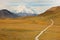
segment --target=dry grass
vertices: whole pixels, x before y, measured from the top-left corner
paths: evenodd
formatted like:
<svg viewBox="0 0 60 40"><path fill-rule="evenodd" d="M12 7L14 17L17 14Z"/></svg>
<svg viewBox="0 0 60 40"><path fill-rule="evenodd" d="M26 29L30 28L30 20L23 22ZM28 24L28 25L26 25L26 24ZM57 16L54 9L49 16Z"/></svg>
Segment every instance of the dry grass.
<svg viewBox="0 0 60 40"><path fill-rule="evenodd" d="M49 12L48 11L49 14L47 14L47 13L43 15L42 13L42 16L28 17L19 18L11 19L7 18L9 19L3 19L5 20L1 19L0 20L0 40L34 40L34 39L39 32L40 34L40 30L41 31L49 25L51 24L50 18L51 19L53 19L54 23L54 25L45 32L44 31L44 35L43 33L39 38L41 40L60 40L60 10L59 12L60 9L58 10L52 14L53 13ZM58 13L58 14L57 15L57 13ZM50 13L51 13L51 14L50 14Z"/></svg>
<svg viewBox="0 0 60 40"><path fill-rule="evenodd" d="M54 22L54 25L50 28L42 35L41 34L40 40L60 40L60 16L59 16L52 18Z"/></svg>
<svg viewBox="0 0 60 40"><path fill-rule="evenodd" d="M39 32L48 26L51 22L50 20L45 17L42 18L37 16L38 17L29 18L23 19L25 18L19 19L6 19L4 20L0 19L0 40L34 40L34 39ZM55 18L53 18L53 19L55 23L52 27L47 30L44 34L39 37L40 39L41 40L60 40L60 23L59 19L60 21L60 16L59 16Z"/></svg>
<svg viewBox="0 0 60 40"><path fill-rule="evenodd" d="M4 20L0 19L0 40L34 40L35 36L48 25L51 23L49 21L51 20L44 20L39 18L41 17L34 17L36 18L31 18L27 19L29 18L23 19L6 19Z"/></svg>

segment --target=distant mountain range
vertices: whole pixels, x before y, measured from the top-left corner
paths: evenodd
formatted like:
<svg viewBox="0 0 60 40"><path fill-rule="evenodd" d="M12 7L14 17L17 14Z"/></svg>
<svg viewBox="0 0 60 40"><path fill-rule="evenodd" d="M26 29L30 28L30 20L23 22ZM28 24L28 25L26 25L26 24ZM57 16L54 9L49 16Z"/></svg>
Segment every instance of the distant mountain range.
<svg viewBox="0 0 60 40"><path fill-rule="evenodd" d="M9 10L5 9L0 10L0 18L12 18L20 17L24 16L22 17L27 16L35 16L39 14L36 14L35 10L32 9L28 7L24 6L20 6L19 8L18 6L18 10L17 8L16 13L14 12L10 12Z"/></svg>
<svg viewBox="0 0 60 40"><path fill-rule="evenodd" d="M10 12L9 10L5 9L0 10L0 18L14 18L24 16L37 16L39 14L35 14L32 10L28 9L25 7L24 6L22 11L22 9L17 13ZM58 7L53 7L49 9L45 12L40 14L39 16L44 16L45 17L49 16L53 17L53 15L55 15L59 14L60 16L60 6L56 6ZM28 10L28 11L27 12L27 10Z"/></svg>
<svg viewBox="0 0 60 40"><path fill-rule="evenodd" d="M39 14L35 14L27 13L23 13L19 12L21 13L16 14L21 17L28 16L37 16Z"/></svg>
<svg viewBox="0 0 60 40"><path fill-rule="evenodd" d="M20 16L36 16L37 15L35 10L34 10L29 7L23 6L19 6L21 7L18 7L16 11L19 17Z"/></svg>
<svg viewBox="0 0 60 40"><path fill-rule="evenodd" d="M0 9L0 18L14 18L24 16L36 16L38 14L26 13L21 13L23 12L16 13L10 12L10 11L6 9L2 9L1 11Z"/></svg>
<svg viewBox="0 0 60 40"><path fill-rule="evenodd" d="M35 13L35 9L34 11L32 8L24 6L19 6L16 10L17 13L31 13L31 14Z"/></svg>

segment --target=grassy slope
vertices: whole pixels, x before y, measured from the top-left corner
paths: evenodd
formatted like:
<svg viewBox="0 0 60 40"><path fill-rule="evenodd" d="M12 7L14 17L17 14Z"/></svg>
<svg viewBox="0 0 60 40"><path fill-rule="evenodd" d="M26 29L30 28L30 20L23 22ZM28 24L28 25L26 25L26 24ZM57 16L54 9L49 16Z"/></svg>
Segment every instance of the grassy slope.
<svg viewBox="0 0 60 40"><path fill-rule="evenodd" d="M44 17L49 19L53 19L54 23L54 25L45 32L40 38L40 40L60 40L60 7L57 7L57 9L53 11L46 13L48 12L44 12L47 14L44 14ZM48 15L50 16L45 16ZM49 13L51 14L48 14Z"/></svg>
<svg viewBox="0 0 60 40"><path fill-rule="evenodd" d="M1 28L0 33L1 37L0 35L0 40L3 40L1 39L6 40L34 40L35 36L48 25L51 23L49 21L51 20L43 20L43 18L37 17L31 17L33 18L29 18L23 19L25 18L19 19L17 19L13 20L15 19L10 19L0 20L0 30ZM48 22L49 22L49 23L48 24ZM1 36L1 34L2 34L2 35Z"/></svg>
<svg viewBox="0 0 60 40"><path fill-rule="evenodd" d="M55 23L52 27L47 30L42 36L41 34L40 40L60 40L60 30L59 32L60 28L60 20L59 22L60 18L60 10L59 12L60 9L58 10L53 13L54 12L48 12L47 14L47 12L39 16L31 17L26 17L13 19L6 19L4 20L0 19L0 40L34 40L35 36L42 30L48 26L51 22L50 23L50 19L53 19Z"/></svg>

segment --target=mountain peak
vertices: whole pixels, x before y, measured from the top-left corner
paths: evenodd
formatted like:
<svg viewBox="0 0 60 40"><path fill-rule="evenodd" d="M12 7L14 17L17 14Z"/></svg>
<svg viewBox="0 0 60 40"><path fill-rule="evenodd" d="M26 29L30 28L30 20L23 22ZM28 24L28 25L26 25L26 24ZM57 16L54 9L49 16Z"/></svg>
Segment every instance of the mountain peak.
<svg viewBox="0 0 60 40"><path fill-rule="evenodd" d="M2 9L1 11L0 9L0 18L12 18L17 16L17 15L11 12L6 9Z"/></svg>
<svg viewBox="0 0 60 40"><path fill-rule="evenodd" d="M31 8L28 7L24 5L22 6L18 6L17 9L17 13L34 13Z"/></svg>
<svg viewBox="0 0 60 40"><path fill-rule="evenodd" d="M0 11L9 11L7 9L3 9Z"/></svg>

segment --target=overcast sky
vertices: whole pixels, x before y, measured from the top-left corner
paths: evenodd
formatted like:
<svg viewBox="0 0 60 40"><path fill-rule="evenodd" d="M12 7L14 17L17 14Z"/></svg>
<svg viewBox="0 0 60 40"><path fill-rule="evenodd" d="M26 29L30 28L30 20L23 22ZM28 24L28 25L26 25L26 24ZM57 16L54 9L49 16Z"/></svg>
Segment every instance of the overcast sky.
<svg viewBox="0 0 60 40"><path fill-rule="evenodd" d="M32 7L30 8L37 10L38 13L41 12L45 11L46 9L52 6L60 6L60 0L0 0L0 9L6 9L13 10L17 10L17 7L24 5L28 7Z"/></svg>

